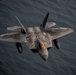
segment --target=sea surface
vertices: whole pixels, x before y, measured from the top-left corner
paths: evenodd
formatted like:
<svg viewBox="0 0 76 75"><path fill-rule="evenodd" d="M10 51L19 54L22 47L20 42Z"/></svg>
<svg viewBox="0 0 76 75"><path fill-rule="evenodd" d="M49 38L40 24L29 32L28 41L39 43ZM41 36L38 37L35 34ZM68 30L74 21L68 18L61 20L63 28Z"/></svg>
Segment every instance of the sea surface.
<svg viewBox="0 0 76 75"><path fill-rule="evenodd" d="M29 48L25 45L27 44L22 44L24 50L22 54L19 53L16 48L15 43L11 43L5 42L0 41L0 75L76 75L76 0L0 0L0 34L2 34L8 32L12 32L7 30L7 27L14 26L18 26L20 25L15 17L16 16L17 16L25 27L30 26L36 26L41 24L44 18L48 11L50 13L48 21L56 22L57 25L55 26L60 27L68 27L74 29L74 32L59 39L58 39L61 45L61 48L59 50L53 45L49 52L49 59L46 61L43 60L38 54L34 53L33 54L31 50L27 49Z"/></svg>

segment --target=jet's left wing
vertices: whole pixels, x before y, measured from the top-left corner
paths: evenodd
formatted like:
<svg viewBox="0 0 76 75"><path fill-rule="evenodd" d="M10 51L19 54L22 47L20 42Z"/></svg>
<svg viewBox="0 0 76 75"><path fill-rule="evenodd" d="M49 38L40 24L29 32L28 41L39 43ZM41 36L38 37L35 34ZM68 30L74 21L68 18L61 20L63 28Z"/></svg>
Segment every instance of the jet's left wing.
<svg viewBox="0 0 76 75"><path fill-rule="evenodd" d="M68 34L73 32L73 29L69 28L61 27L57 28L51 28L45 31L47 32L52 36L52 40L59 38Z"/></svg>
<svg viewBox="0 0 76 75"><path fill-rule="evenodd" d="M23 34L19 32L14 32L12 33L8 33L0 35L0 41L2 41L13 42L17 42L22 43L26 42L26 36Z"/></svg>

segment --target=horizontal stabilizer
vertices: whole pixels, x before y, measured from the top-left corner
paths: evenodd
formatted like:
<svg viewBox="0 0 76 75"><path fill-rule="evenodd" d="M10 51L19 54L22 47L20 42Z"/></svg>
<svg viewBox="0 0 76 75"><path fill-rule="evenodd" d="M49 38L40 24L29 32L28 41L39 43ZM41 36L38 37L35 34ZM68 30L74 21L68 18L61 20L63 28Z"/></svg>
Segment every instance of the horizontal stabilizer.
<svg viewBox="0 0 76 75"><path fill-rule="evenodd" d="M16 31L20 31L21 30L21 26L13 26L11 27L7 27L7 30Z"/></svg>
<svg viewBox="0 0 76 75"><path fill-rule="evenodd" d="M56 23L54 22L47 22L45 28L46 29L50 28L51 27L56 25Z"/></svg>

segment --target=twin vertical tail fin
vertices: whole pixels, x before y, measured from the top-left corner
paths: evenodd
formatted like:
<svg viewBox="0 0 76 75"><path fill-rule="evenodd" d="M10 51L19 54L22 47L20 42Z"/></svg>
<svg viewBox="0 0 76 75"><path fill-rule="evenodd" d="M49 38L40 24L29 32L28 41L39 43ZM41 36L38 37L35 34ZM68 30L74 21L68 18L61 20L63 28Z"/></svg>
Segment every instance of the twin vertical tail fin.
<svg viewBox="0 0 76 75"><path fill-rule="evenodd" d="M45 29L46 24L49 16L49 12L48 12L45 17L41 25L40 26L42 30ZM19 17L15 16L22 28L21 32L25 34L26 33L26 29L25 28L18 18Z"/></svg>
<svg viewBox="0 0 76 75"><path fill-rule="evenodd" d="M18 17L16 16L15 16L22 28L21 31L23 34L26 34L26 30L22 23L20 21Z"/></svg>
<svg viewBox="0 0 76 75"><path fill-rule="evenodd" d="M49 12L48 12L45 17L41 25L41 28L44 29L45 29L46 23L48 19L49 16Z"/></svg>

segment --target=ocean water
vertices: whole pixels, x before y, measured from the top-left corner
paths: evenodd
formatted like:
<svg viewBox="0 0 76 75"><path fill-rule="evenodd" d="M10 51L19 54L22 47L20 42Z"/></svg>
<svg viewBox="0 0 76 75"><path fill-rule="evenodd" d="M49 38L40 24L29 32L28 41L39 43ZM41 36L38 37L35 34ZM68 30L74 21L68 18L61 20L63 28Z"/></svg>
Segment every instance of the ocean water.
<svg viewBox="0 0 76 75"><path fill-rule="evenodd" d="M0 75L76 75L76 0L0 0L0 34L2 34L8 32L12 32L5 29L10 26L15 26L15 25L19 26L19 24L15 17L15 16L19 16L18 17L22 23L25 27L30 26L35 26L41 24L47 12L49 12L50 13L48 21L53 21L57 23L57 27L69 27L74 29L74 32L59 39L58 39L61 45L61 48L59 50L54 46L50 49L49 54L49 59L46 61L42 60L40 56L37 54L31 52L25 44L22 44L24 50L22 54L19 54L16 48L15 43L11 43L5 42L0 41Z"/></svg>

